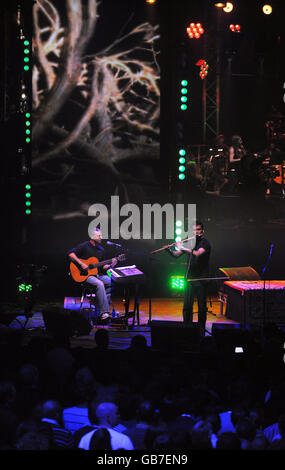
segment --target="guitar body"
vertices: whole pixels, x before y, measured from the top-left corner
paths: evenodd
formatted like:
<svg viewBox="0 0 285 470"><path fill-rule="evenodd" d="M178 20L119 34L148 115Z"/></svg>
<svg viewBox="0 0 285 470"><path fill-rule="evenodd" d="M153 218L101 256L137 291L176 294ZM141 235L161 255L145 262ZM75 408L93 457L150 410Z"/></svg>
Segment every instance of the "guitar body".
<svg viewBox="0 0 285 470"><path fill-rule="evenodd" d="M94 276L98 274L98 267L92 267L87 269L89 270L84 271L80 268L73 262L71 262L70 265L70 273L75 282L83 282L90 276L94 275ZM91 265L99 263L99 260L95 257L91 257L87 259L87 260L79 258L81 262L82 262L88 265L92 264Z"/></svg>
<svg viewBox="0 0 285 470"><path fill-rule="evenodd" d="M98 267L106 265L111 263L112 259L105 260L100 262L96 257L91 257L87 259L83 259L79 258L82 263L88 265L88 269L84 270L73 261L70 264L70 273L74 281L82 283L90 276L96 276L98 273ZM121 254L114 259L120 261L125 259L125 255Z"/></svg>

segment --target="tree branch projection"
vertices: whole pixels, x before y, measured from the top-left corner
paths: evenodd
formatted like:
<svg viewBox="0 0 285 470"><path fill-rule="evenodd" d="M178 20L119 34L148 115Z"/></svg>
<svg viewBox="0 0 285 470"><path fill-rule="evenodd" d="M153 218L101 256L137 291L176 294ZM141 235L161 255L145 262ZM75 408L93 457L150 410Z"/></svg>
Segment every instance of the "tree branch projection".
<svg viewBox="0 0 285 470"><path fill-rule="evenodd" d="M96 51L96 26L100 17L99 13L100 5L96 0L66 0L60 4L64 6L64 11L59 11L56 1L38 0L33 7L34 27L34 62L32 79L34 112L33 133L34 154L33 167L42 168L52 161L59 163L64 156L65 162L70 156L70 168L75 172L74 159L91 159L96 161L112 174L117 182L122 180L116 165L125 159L150 158L158 158L159 114L160 107L159 70L157 60L156 41L159 37L157 33L158 26L153 27L148 23L143 23L124 35L116 39L104 50ZM71 103L77 107L79 116L67 127L58 116L69 112ZM64 164L63 177L69 174ZM91 53L86 53L87 46Z"/></svg>

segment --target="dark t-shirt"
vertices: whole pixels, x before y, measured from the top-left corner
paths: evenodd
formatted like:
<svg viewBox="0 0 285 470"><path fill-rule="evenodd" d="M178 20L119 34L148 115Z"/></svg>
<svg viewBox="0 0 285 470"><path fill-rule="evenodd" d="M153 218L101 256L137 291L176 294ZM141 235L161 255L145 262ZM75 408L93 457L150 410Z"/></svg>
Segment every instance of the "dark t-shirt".
<svg viewBox="0 0 285 470"><path fill-rule="evenodd" d="M192 249L196 251L202 248L206 249L204 254L197 256L193 254L193 253L189 255L187 269L186 273L186 277L190 278L207 277L209 273L209 261L211 249L211 245L206 238L202 236L203 237L196 237L196 242L195 247Z"/></svg>
<svg viewBox="0 0 285 470"><path fill-rule="evenodd" d="M86 260L87 259L91 257L96 257L99 261L103 261L106 257L104 248L98 244L93 245L90 240L89 240L82 243L71 249L67 252L67 256L71 253L75 253L78 258ZM98 268L98 273L101 274L105 273L101 267Z"/></svg>

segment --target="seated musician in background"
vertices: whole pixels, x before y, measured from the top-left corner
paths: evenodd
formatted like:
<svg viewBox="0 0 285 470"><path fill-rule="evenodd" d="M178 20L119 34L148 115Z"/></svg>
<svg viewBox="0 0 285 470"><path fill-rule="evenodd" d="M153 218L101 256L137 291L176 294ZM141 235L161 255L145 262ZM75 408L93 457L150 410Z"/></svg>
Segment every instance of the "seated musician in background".
<svg viewBox="0 0 285 470"><path fill-rule="evenodd" d="M228 160L229 148L227 144L225 142L225 138L223 134L220 134L216 137L215 142L215 157L217 158L212 159L211 163L213 163L215 169L220 173L224 175L227 172L228 168Z"/></svg>
<svg viewBox="0 0 285 470"><path fill-rule="evenodd" d="M111 264L107 264L102 267L98 267L98 274L88 276L85 283L94 287L98 302L100 315L100 319L107 324L111 317L110 313L111 295L111 278L105 273L110 267L114 267L117 263L117 259L113 258ZM89 266L81 260L86 260L89 258L94 257L98 259L98 261L103 261L105 257L105 249L101 246L102 238L102 233L100 229L96 228L93 233L91 239L82 243L71 249L67 253L70 260L76 264L83 272L87 272Z"/></svg>
<svg viewBox="0 0 285 470"><path fill-rule="evenodd" d="M214 166L214 164L208 161L204 161L201 167L201 174L203 179L202 186L206 193L206 194L215 195L219 196L221 193L224 186L228 183L228 179L224 175L224 174L218 171Z"/></svg>

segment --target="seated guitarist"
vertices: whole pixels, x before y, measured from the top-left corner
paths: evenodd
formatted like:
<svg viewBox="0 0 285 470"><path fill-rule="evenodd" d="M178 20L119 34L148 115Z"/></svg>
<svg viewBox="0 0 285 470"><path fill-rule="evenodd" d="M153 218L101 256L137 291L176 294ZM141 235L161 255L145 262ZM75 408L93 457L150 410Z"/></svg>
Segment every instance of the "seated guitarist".
<svg viewBox="0 0 285 470"><path fill-rule="evenodd" d="M116 258L113 258L111 264L107 264L102 267L98 267L98 272L97 276L91 275L84 282L90 285L94 286L98 301L100 315L100 319L106 323L108 323L111 317L110 315L111 293L111 278L105 273L110 267L114 267L117 263ZM96 228L93 233L91 239L82 243L68 251L68 255L71 261L73 261L83 271L88 269L88 265L82 262L82 258L86 260L91 257L95 257L100 261L104 260L104 249L101 245L102 239L102 234L100 229Z"/></svg>

